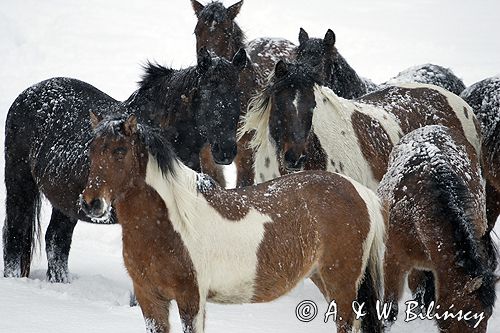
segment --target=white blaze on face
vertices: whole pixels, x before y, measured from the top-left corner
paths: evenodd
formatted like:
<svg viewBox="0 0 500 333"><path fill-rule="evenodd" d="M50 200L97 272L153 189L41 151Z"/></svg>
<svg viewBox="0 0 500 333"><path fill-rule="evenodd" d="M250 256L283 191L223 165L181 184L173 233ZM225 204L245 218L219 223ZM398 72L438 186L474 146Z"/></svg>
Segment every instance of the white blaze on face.
<svg viewBox="0 0 500 333"><path fill-rule="evenodd" d="M154 158L150 156L147 167L146 181L161 197L169 210L169 218L174 228L179 234L189 253L195 269L201 297L207 295L209 291L215 294L213 301L227 303L243 303L250 302L254 294L254 286L258 263L257 252L264 235L264 224L272 221L270 217L260 213L254 209L250 209L246 216L237 222L229 220L219 214L196 189L196 182L197 174L183 165L176 165L175 178L171 174L163 176Z"/></svg>
<svg viewBox="0 0 500 333"><path fill-rule="evenodd" d="M295 96L293 102L293 104L295 108L297 116L298 116L299 112L298 104L299 100L299 93L300 92L296 91Z"/></svg>

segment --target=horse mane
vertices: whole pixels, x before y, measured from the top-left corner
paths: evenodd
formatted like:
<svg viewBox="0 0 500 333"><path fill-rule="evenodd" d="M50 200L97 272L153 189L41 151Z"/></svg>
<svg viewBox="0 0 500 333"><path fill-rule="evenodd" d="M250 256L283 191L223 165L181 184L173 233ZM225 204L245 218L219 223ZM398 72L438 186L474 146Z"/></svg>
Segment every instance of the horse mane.
<svg viewBox="0 0 500 333"><path fill-rule="evenodd" d="M220 23L227 19L227 10L221 2L217 1L213 1L208 3L199 14L199 20L205 22L210 22L214 21ZM235 43L235 49L236 51L241 48L244 48L246 43L246 37L243 31L236 22L232 19L233 25L233 31L231 35L231 41Z"/></svg>
<svg viewBox="0 0 500 333"><path fill-rule="evenodd" d="M163 175L166 175L170 174L175 176L175 164L180 163L173 149L167 139L165 135L160 129L141 124L137 124L137 132L139 139L145 146L148 151L156 160ZM93 132L94 138L100 136L119 136L124 137L124 124L127 120L129 116L128 114L123 114L110 117L105 119L99 123Z"/></svg>
<svg viewBox="0 0 500 333"><path fill-rule="evenodd" d="M178 96L183 95L189 98L191 91L197 87L197 81L199 77L199 72L196 66L192 66L185 69L176 70L159 65L148 61L143 67L144 73L139 84L139 93L151 90L149 97L153 102L156 110L167 111L167 115L181 111L185 108L181 108L182 99Z"/></svg>
<svg viewBox="0 0 500 333"><path fill-rule="evenodd" d="M494 269L488 265L488 260L484 260L479 241L475 236L474 225L471 214L467 213L472 210L473 203L468 189L462 178L458 176L450 166L446 164L437 166L430 174L433 196L437 201L435 212L436 216L447 216L448 220L453 224L453 236L455 240L455 246L457 250L457 259L459 263L472 278L482 277L482 284L478 291L480 299L483 305L491 309L494 305L496 297L495 290L496 278L494 274ZM485 237L486 241L492 243L491 237Z"/></svg>
<svg viewBox="0 0 500 333"><path fill-rule="evenodd" d="M249 143L251 149L256 150L265 145L269 142L269 121L272 108L273 96L275 92L289 86L313 86L315 90L325 88L320 86L321 82L319 75L308 66L301 63L287 63L288 69L288 74L281 78L276 77L274 69L267 79L267 83L264 88L249 100L249 102L246 115L241 119L243 124L238 130L238 140L242 138L245 133L255 131L253 136Z"/></svg>

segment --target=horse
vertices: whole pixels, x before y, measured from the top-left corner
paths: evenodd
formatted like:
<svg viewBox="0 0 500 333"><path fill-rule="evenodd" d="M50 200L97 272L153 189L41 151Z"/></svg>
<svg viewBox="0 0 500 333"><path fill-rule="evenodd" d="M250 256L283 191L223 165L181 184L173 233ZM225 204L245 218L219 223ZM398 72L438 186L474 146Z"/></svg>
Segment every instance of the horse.
<svg viewBox="0 0 500 333"><path fill-rule="evenodd" d="M482 135L482 162L484 175L486 179L487 205L488 226L492 231L500 211L500 121L499 117L500 111L500 75L482 80L472 85L462 92L461 96L472 108L480 123Z"/></svg>
<svg viewBox="0 0 500 333"><path fill-rule="evenodd" d="M212 144L212 152L218 163L230 164L236 153L235 136L239 115L238 73L244 66L246 59L245 50L236 54L232 62L217 57L213 58L205 49L201 49L198 56L198 65L186 69L176 70L148 64L138 90L126 102L119 102L91 85L75 79L65 78L53 78L34 85L20 94L9 109L6 122L5 153L6 214L3 230L4 277L28 277L30 270L31 257L40 236L39 216L42 192L52 205L52 214L45 238L48 263L47 277L50 282L69 282L68 258L73 230L78 220L100 223L111 223L114 221L92 220L80 211L78 199L86 183L89 167L87 153L91 132L89 121L89 110L99 115L136 112L143 122L164 128L164 134L170 138L181 159L195 169L199 169L199 152L206 141Z"/></svg>
<svg viewBox="0 0 500 333"><path fill-rule="evenodd" d="M242 1L226 8L219 2L212 2L205 6L194 0L192 0L192 5L196 15L197 19L195 30L196 44L197 49L204 47L221 57L228 59L232 59L238 50L245 48L246 39L242 29L233 21L241 9ZM253 158L251 150L246 148L251 135L247 136L238 141L238 153L235 159L237 173L236 186L247 186L253 183L252 164ZM251 60L247 58L247 63L240 75L240 83L241 93L240 97L241 109L241 114L244 115L247 109L248 101L259 90L259 74L256 66ZM209 171L211 175L216 175L215 179L220 185L224 187L225 181L223 174L218 166L213 163L213 159L205 147L202 159L202 167L204 172Z"/></svg>
<svg viewBox="0 0 500 333"><path fill-rule="evenodd" d="M371 80L359 76L356 72L334 46L336 37L332 30L328 29L323 39L319 38L310 38L307 32L302 28L300 28L299 35L299 45L296 50L297 61L309 64L317 70L320 77L325 85L332 89L338 96L348 99L353 99L382 88L392 85L402 83L415 83L432 84L444 88L457 95L459 95L465 88L463 81L456 76L451 70L435 64L424 64L411 67L403 71L388 81L379 85L374 84Z"/></svg>
<svg viewBox="0 0 500 333"><path fill-rule="evenodd" d="M493 242L487 229L485 190L479 155L461 133L441 125L430 125L415 130L404 136L391 152L388 169L379 186L378 193L388 211L386 254L384 262L385 304L391 304L391 312L388 317L388 325L396 318L406 275L413 269L430 270L435 278L435 300L433 316L441 333L486 332L487 324L495 302L495 270L498 259L492 258L495 264L490 266L487 247L494 247ZM412 308L415 314L417 305L407 305L407 309ZM455 317L442 317L447 313Z"/></svg>
<svg viewBox="0 0 500 333"><path fill-rule="evenodd" d="M184 332L204 332L205 301L224 303L268 302L285 294L305 278L310 277L329 302L335 299L338 311L336 321L338 332L348 332L355 324L351 304L354 299L374 305L374 300L381 296L385 225L385 214L376 194L348 177L323 171L316 171L293 174L259 185L228 190L221 187L208 176L188 168L176 157L166 140L154 130L137 122L136 116L105 119L94 124L94 137L90 145L91 168L87 185L82 195L82 208L93 218L104 218L115 206L118 221L122 226L124 263L133 281L137 299L142 310L148 332L169 332L169 306L172 299L177 302ZM366 326L370 316L360 324ZM372 317L373 325L377 325L376 317Z"/></svg>
<svg viewBox="0 0 500 333"><path fill-rule="evenodd" d="M480 151L480 138L479 125L469 105L457 96L440 87L422 84L403 84L382 89L355 100L347 100L339 97L329 88L321 85L321 80L315 70L306 64L278 62L266 88L252 100L244 120L244 126L237 131L239 136L249 131L256 131L250 144L255 151L254 171L256 176L255 182L263 182L287 173L302 170L324 170L343 173L375 191L386 170L390 151L403 135L415 129L426 125L441 124L461 131L476 150Z"/></svg>

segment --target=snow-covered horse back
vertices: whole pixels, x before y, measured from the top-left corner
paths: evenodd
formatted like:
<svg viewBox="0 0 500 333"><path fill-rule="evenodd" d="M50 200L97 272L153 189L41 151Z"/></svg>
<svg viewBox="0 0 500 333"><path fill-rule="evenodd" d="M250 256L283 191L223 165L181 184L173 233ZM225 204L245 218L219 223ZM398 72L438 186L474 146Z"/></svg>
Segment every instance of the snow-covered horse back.
<svg viewBox="0 0 500 333"><path fill-rule="evenodd" d="M497 263L495 252L490 250L494 246L487 226L485 211L485 190L478 153L460 132L440 125L432 125L417 129L404 136L391 152L388 169L381 182L378 192L389 212L387 247L385 262L385 302L394 304L389 319L397 318L397 304L401 297L406 276L413 269L424 269L430 271L436 282L430 289L434 295L426 295L436 301L434 308L438 315L448 310L454 313L463 310L463 316L468 310L470 315L483 315L467 321L456 318L444 319L437 317L437 323L440 331L461 333L466 332L486 332L487 321L491 314L495 299L495 270Z"/></svg>
<svg viewBox="0 0 500 333"><path fill-rule="evenodd" d="M78 198L87 181L89 163L87 154L91 131L89 120L89 110L101 116L117 113L136 113L142 122L155 126L163 126L181 160L194 169L199 169L199 152L206 143L211 143L213 156L218 163L226 164L231 163L236 153L236 130L240 115L238 75L246 60L245 50L241 50L231 61L210 55L203 47L198 53L198 64L185 69L177 70L151 64L147 65L139 89L125 102L117 101L91 85L75 79L65 78L54 78L39 83L27 89L19 95L10 108L6 119L5 156L6 218L3 231L4 275L8 277L25 277L29 275L31 258L37 239L40 235L38 221L41 192L49 200L53 208L51 220L45 237L48 263L48 280L55 282L68 282L68 258L72 235L77 220L91 221L79 211Z"/></svg>
<svg viewBox="0 0 500 333"><path fill-rule="evenodd" d="M405 84L389 87L364 96L356 100L348 100L338 97L327 87L321 86L316 72L307 65L287 63L280 60L266 88L252 101L239 134L255 130L254 136L250 144L256 153L254 166L257 183L265 181L286 173L303 169L324 170L342 173L373 189L377 188L379 182L386 171L389 154L393 146L406 133L423 126L433 124L441 124L460 131L478 152L480 148L479 126L471 109L461 98L439 87L422 84Z"/></svg>
<svg viewBox="0 0 500 333"><path fill-rule="evenodd" d="M487 197L487 210L489 229L492 230L500 213L500 75L482 80L472 85L462 92L461 97L472 107L474 112L480 123L482 134L482 160L484 175L487 181L486 187Z"/></svg>
<svg viewBox="0 0 500 333"><path fill-rule="evenodd" d="M305 278L310 277L328 301L336 300L338 307L337 332L350 332L354 322L351 304L354 299L372 306L380 295L385 231L385 215L375 193L347 177L327 172L315 171L293 174L263 184L230 190L223 189L209 177L191 170L178 160L167 142L153 130L141 125L133 116L101 121L94 117L95 136L90 147L91 168L88 183L83 193L82 207L91 217L100 218L108 214L110 205L115 206L118 222L122 225L124 262L134 284L134 289L149 332L168 332L169 303L173 300L177 302L185 332L200 333L204 331L205 301L228 303L267 302L284 295ZM360 324L378 332L380 325L373 311L373 316L366 316Z"/></svg>

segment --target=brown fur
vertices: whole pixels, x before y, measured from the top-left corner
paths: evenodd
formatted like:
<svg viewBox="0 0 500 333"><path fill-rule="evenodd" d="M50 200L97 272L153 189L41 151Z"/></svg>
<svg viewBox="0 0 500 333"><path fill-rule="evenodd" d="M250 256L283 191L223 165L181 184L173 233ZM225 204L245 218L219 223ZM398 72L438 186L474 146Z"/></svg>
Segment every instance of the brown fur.
<svg viewBox="0 0 500 333"><path fill-rule="evenodd" d="M466 220L472 221L474 229L472 236L484 260L479 264L484 266L485 255L481 240L486 230L486 223L484 207L485 194L482 184L480 167L476 151L460 133L441 127L456 146L456 150L447 149L442 140L443 136L425 137L426 143L435 145L440 150L436 154L459 164L452 163L447 166L431 164L432 158L419 150L423 141L419 136L415 136L411 133L402 139L412 143L417 152L406 159L403 150L399 150L399 144L392 153L388 171L380 185L379 192L390 212L385 263L385 302L397 302L402 295L405 277L412 269L425 269L433 272L436 283L436 299L441 308L438 312L448 310L451 304L455 305L453 313L461 309L478 313L484 311L486 318L477 329L473 329L465 323L453 319L436 321L442 332L486 332L487 319L491 314L491 310L481 303L477 288L468 288L476 282L476 276L472 276L458 261L457 250L457 242L454 235L459 227L453 219L452 209L462 209ZM445 207L439 206L442 199L437 196L439 186L450 186L440 182L442 170L447 170L457 179L464 184L469 192L464 198L463 194L453 192L454 188L446 188L454 198L456 206ZM412 286L418 286L423 276L417 273L410 280ZM465 157L470 160L469 166L458 162ZM405 161L403 173L396 167ZM487 275L483 276L486 285ZM451 218L444 214L451 214Z"/></svg>
<svg viewBox="0 0 500 333"><path fill-rule="evenodd" d="M359 145L366 160L371 164L371 168L375 178L380 181L385 173L388 163L389 155L393 147L391 140L387 133L380 123L380 122L361 112L356 111L352 114L351 119L352 125L359 141Z"/></svg>
<svg viewBox="0 0 500 333"><path fill-rule="evenodd" d="M253 209L270 217L273 222L264 224L265 232L257 253L258 262L252 302L267 302L283 295L311 274L328 301L336 299L341 318L337 320L338 332L348 332L353 324L351 302L357 298L358 285L364 273L362 259L367 249L372 252L372 245L363 246L371 227L367 205L352 183L340 175L319 171L289 175L260 185L230 190L225 190L213 182L197 188L197 192L223 217L238 224ZM123 231L123 252L125 264L133 281L138 301L151 331L156 332L168 332L168 305L171 300L176 300L186 332L196 332L193 322L199 311L200 297L197 276L190 254L182 240L182 236L174 228L164 201L145 181L148 158L151 154L133 129L130 134L104 134L95 138L91 144L91 169L88 184L83 194L83 199L88 205L98 199L113 203ZM208 290L208 299L216 299L218 290ZM184 168L175 172L186 172Z"/></svg>

